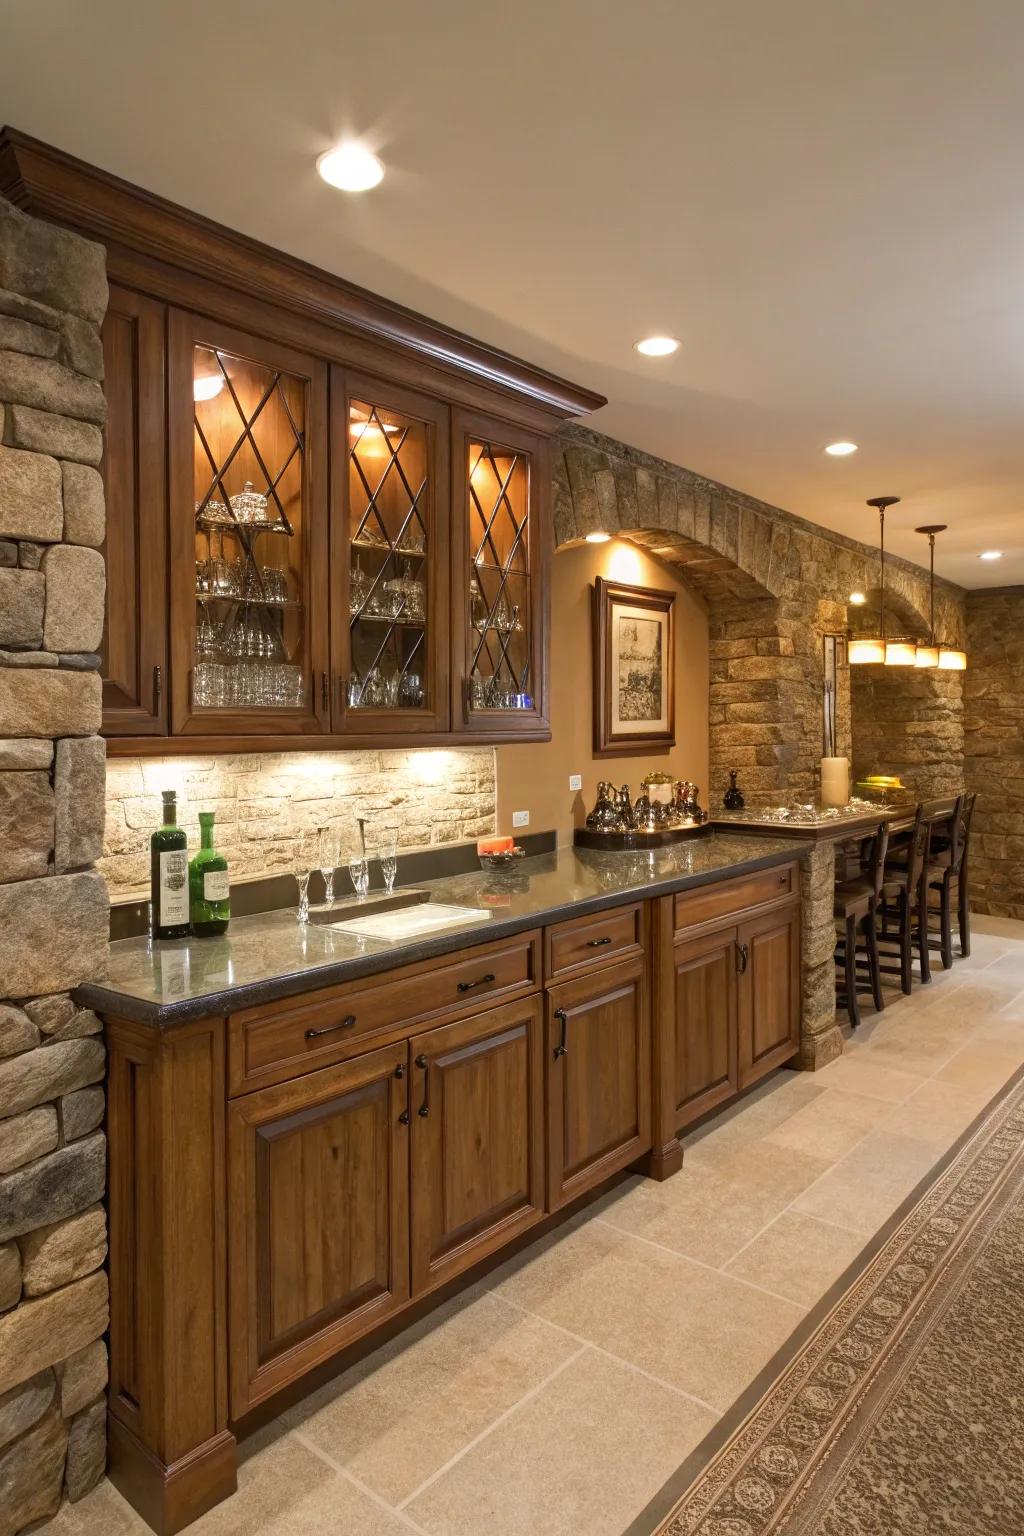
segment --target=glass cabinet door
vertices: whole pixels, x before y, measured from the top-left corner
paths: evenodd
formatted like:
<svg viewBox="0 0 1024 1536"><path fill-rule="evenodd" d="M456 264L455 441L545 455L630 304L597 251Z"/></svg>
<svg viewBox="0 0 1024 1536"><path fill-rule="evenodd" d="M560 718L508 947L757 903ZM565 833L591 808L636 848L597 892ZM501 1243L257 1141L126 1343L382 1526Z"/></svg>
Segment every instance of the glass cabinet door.
<svg viewBox="0 0 1024 1536"><path fill-rule="evenodd" d="M378 382L341 375L340 369L332 382L332 470L334 501L332 526L334 625L340 715L349 734L415 733L445 730L448 724L447 517L448 490L447 409L433 401Z"/></svg>
<svg viewBox="0 0 1024 1536"><path fill-rule="evenodd" d="M286 349L210 325L188 315L172 315L171 433L173 602L172 639L175 729L210 735L300 733L325 729L327 713L324 467L326 372L322 364Z"/></svg>
<svg viewBox="0 0 1024 1536"><path fill-rule="evenodd" d="M501 423L460 413L455 436L465 496L456 573L462 612L456 615L456 647L462 697L463 725L493 733L516 733L544 726L546 684L543 642L545 625L543 578L547 555L540 511L545 502L543 443L530 434L521 434Z"/></svg>

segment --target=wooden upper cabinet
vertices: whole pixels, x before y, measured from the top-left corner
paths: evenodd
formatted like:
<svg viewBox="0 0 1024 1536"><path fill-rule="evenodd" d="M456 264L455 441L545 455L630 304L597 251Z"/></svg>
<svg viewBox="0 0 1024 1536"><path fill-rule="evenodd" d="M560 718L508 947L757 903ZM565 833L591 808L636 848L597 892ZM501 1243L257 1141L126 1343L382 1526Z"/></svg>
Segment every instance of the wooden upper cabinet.
<svg viewBox="0 0 1024 1536"><path fill-rule="evenodd" d="M484 415L458 410L453 412L453 527L452 532L453 724L464 731L497 737L547 729L547 676L548 584L550 560L550 473L548 444L543 438Z"/></svg>
<svg viewBox="0 0 1024 1536"><path fill-rule="evenodd" d="M228 1111L228 1178L231 1413L238 1416L386 1318L408 1298L408 1160L406 1042L401 1042L293 1081L233 1100Z"/></svg>
<svg viewBox="0 0 1024 1536"><path fill-rule="evenodd" d="M536 995L414 1037L409 1044L412 1061L410 1104L412 1137L411 1256L413 1294L420 1294L456 1275L539 1220L544 1210L542 1003Z"/></svg>
<svg viewBox="0 0 1024 1536"><path fill-rule="evenodd" d="M786 904L778 910L740 924L736 936L740 965L738 1024L738 1080L741 1090L793 1056L799 1045L801 1005L800 972L801 935L800 906L798 901Z"/></svg>
<svg viewBox="0 0 1024 1536"><path fill-rule="evenodd" d="M171 576L170 633L172 676L171 728L175 734L217 736L314 735L328 728L326 364L302 352L175 310L170 317L168 424Z"/></svg>
<svg viewBox="0 0 1024 1536"><path fill-rule="evenodd" d="M113 284L102 334L108 414L102 470L106 504L106 613L102 645L103 729L108 736L147 736L167 733L167 507L165 385L166 347L166 308L156 301Z"/></svg>
<svg viewBox="0 0 1024 1536"><path fill-rule="evenodd" d="M548 1206L552 1212L641 1156L651 1145L650 1028L645 959L641 957L558 985L549 990L546 1043L548 1126Z"/></svg>
<svg viewBox="0 0 1024 1536"><path fill-rule="evenodd" d="M404 735L447 731L450 717L448 676L450 641L449 594L450 529L449 412L445 406L419 393L335 368L331 380L331 580L333 711L335 729L348 734Z"/></svg>

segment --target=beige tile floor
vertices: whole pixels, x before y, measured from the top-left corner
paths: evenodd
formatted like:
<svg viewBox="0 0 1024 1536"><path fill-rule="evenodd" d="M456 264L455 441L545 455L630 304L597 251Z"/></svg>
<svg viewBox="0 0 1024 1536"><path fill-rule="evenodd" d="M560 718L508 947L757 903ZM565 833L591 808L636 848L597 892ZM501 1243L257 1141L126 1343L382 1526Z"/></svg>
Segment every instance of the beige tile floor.
<svg viewBox="0 0 1024 1536"><path fill-rule="evenodd" d="M194 1536L396 1536L409 1530L433 1536L619 1536L881 1225L1024 1060L1024 924L978 918L972 956L906 999L892 992L881 1016L869 1012L845 1056L816 1074L781 1072L688 1139L683 1172L661 1185L632 1176L579 1216L311 1397L242 1447L238 1495L191 1527ZM106 1482L77 1506L65 1508L49 1529L64 1536L141 1536L147 1529Z"/></svg>

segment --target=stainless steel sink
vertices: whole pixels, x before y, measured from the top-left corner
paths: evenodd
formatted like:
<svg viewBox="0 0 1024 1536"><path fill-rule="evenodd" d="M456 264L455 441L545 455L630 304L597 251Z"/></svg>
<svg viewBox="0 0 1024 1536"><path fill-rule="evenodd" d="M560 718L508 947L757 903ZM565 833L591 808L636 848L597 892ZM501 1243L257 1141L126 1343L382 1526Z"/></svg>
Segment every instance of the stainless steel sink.
<svg viewBox="0 0 1024 1536"><path fill-rule="evenodd" d="M329 906L309 907L309 923L324 925L401 910L430 901L431 893L424 889L410 888L395 892L389 896L382 893L369 895L361 900L354 897L335 902Z"/></svg>

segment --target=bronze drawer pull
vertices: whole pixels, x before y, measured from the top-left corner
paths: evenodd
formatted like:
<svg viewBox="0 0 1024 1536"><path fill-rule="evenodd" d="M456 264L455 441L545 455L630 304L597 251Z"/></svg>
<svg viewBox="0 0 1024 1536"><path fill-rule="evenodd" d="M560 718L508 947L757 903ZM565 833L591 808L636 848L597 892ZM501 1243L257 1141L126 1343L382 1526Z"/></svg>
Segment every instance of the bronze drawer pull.
<svg viewBox="0 0 1024 1536"><path fill-rule="evenodd" d="M424 1095L423 1102L418 1111L419 1116L425 1118L429 1115L430 1102L429 1097L429 1060L425 1053L420 1053L415 1059L415 1065L424 1072Z"/></svg>
<svg viewBox="0 0 1024 1536"><path fill-rule="evenodd" d="M748 944L736 942L737 958L737 968L740 974L746 973L749 957L749 949Z"/></svg>
<svg viewBox="0 0 1024 1536"><path fill-rule="evenodd" d="M785 872L779 875L778 880L780 885L788 884L789 878L789 874Z"/></svg>
<svg viewBox="0 0 1024 1536"><path fill-rule="evenodd" d="M457 989L459 993L464 993L477 987L493 983L496 979L494 973L488 973L472 982L461 982L457 984Z"/></svg>
<svg viewBox="0 0 1024 1536"><path fill-rule="evenodd" d="M336 1023L318 1028L305 1030L305 1040L312 1040L345 1029L353 1027L357 1022L355 1016L349 1015Z"/></svg>
<svg viewBox="0 0 1024 1536"><path fill-rule="evenodd" d="M560 1041L553 1052L555 1059L567 1055L567 1028L568 1018L565 1009L555 1009L554 1014L555 1019L559 1020L561 1025Z"/></svg>
<svg viewBox="0 0 1024 1536"><path fill-rule="evenodd" d="M612 943L612 938L605 936L587 941L588 947L599 947L606 946Z"/></svg>

